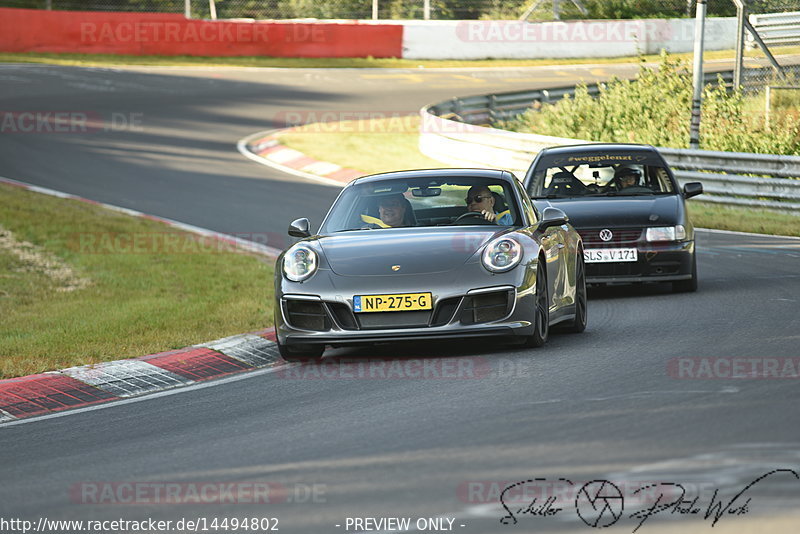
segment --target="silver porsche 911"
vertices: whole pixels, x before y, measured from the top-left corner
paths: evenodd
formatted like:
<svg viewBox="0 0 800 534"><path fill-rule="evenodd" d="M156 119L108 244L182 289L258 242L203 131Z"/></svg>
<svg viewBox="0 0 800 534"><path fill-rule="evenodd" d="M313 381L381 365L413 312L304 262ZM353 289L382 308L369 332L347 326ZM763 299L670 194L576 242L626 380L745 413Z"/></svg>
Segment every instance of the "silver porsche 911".
<svg viewBox="0 0 800 534"><path fill-rule="evenodd" d="M561 210L550 207L539 213L517 179L508 171L475 169L437 169L386 173L356 179L342 190L315 235L311 235L309 219L296 219L289 227L289 235L303 238L278 257L275 280L275 327L281 356L287 360L319 359L327 345L338 346L405 340L499 335L534 348L545 344L551 326L559 324L567 331L583 332L587 317L584 259L581 239Z"/></svg>

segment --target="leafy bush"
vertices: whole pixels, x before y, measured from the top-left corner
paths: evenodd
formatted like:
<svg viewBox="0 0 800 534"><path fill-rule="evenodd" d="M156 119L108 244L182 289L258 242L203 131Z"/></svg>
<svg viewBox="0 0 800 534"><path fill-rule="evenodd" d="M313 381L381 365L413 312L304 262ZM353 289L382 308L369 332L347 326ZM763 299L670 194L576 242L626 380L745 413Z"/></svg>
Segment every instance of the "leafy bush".
<svg viewBox="0 0 800 534"><path fill-rule="evenodd" d="M695 2L687 2L687 0L584 0L584 4L589 12L587 19L628 19L651 18L677 18L695 15ZM707 4L707 15L712 16L736 16L735 4L729 0L710 0Z"/></svg>
<svg viewBox="0 0 800 534"><path fill-rule="evenodd" d="M656 69L642 65L635 80L613 79L601 87L599 97L590 96L585 85L578 86L574 97L527 111L516 119L502 125L505 129L563 137L584 139L601 142L635 142L667 147L688 148L692 97L692 77L685 63L662 52L660 64ZM728 92L720 81L720 85L709 85L704 88L701 127L701 149L800 155L800 122L792 112L773 116L770 129L766 128L763 115L746 111L747 101L740 91Z"/></svg>

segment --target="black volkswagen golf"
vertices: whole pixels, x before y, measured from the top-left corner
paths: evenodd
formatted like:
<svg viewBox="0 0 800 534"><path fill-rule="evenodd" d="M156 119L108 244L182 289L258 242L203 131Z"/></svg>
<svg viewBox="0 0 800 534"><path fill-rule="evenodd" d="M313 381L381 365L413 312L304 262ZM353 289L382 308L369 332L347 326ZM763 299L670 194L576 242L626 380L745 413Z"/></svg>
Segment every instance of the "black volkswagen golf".
<svg viewBox="0 0 800 534"><path fill-rule="evenodd" d="M653 146L633 144L584 144L548 148L541 151L531 164L524 181L526 189L540 210L551 205L563 210L583 239L587 282L596 284L615 283L670 282L675 292L696 291L697 283L694 231L685 209L685 200L702 193L702 183L696 182L688 183L681 189L666 161Z"/></svg>

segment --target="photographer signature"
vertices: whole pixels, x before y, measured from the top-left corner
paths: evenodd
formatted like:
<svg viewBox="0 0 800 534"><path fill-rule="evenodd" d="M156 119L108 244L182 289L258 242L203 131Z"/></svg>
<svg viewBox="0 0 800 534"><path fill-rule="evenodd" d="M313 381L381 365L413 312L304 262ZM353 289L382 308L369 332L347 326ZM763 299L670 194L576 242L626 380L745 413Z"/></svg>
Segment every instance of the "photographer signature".
<svg viewBox="0 0 800 534"><path fill-rule="evenodd" d="M719 498L719 489L715 489L709 502L705 504L700 503L700 497L687 498L687 490L682 484L671 482L658 482L641 486L632 492L632 496L643 495L646 491L657 495L651 505L634 511L626 517L639 521L632 532L636 532L651 518L659 514L674 514L698 516L705 520L710 520L712 527L725 517L741 516L749 513L753 498L747 495L750 490L768 478L781 474L793 476L800 481L800 474L792 469L775 469L756 478L747 484L729 500ZM575 500L575 511L587 526L595 528L608 527L619 521L623 517L625 499L623 493L615 483L605 480L594 480L583 485L577 493ZM535 497L513 512L507 500L511 493L528 484L548 481L544 477L516 482L506 486L500 495L500 502L507 513L499 520L505 525L514 525L518 523L518 517L527 516L553 516L563 511L563 508L556 506L558 500L553 496L541 502ZM575 484L566 478L557 479L572 486Z"/></svg>

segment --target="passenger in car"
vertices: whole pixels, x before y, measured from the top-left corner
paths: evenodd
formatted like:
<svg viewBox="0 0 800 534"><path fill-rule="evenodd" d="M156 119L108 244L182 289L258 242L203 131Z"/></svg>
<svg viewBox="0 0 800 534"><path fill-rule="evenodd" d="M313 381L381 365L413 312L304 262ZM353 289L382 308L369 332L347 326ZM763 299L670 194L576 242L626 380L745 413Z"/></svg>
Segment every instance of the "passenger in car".
<svg viewBox="0 0 800 534"><path fill-rule="evenodd" d="M362 221L380 228L400 227L405 226L415 226L413 211L408 200L402 194L398 193L381 197L378 202L378 211L379 217L375 217L368 215L361 215Z"/></svg>

